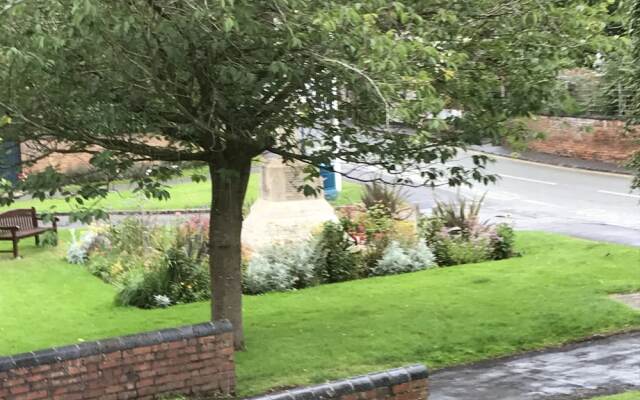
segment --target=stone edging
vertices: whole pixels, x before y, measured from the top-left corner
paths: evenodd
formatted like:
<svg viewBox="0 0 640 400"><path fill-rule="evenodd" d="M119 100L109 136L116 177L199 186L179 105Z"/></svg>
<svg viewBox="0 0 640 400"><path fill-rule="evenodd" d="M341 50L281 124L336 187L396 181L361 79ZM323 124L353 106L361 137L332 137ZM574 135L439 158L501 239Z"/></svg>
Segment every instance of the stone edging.
<svg viewBox="0 0 640 400"><path fill-rule="evenodd" d="M401 384L428 378L429 374L427 368L423 365L417 364L411 366L384 371L314 386L295 389L290 390L279 393L269 394L251 398L250 400L310 400L336 398L347 395Z"/></svg>
<svg viewBox="0 0 640 400"><path fill-rule="evenodd" d="M15 368L34 367L46 364L96 355L131 349L138 347L209 336L232 331L231 323L223 319L223 321L211 322L136 334L60 347L55 347L47 349L4 357L0 357L0 372L8 371Z"/></svg>

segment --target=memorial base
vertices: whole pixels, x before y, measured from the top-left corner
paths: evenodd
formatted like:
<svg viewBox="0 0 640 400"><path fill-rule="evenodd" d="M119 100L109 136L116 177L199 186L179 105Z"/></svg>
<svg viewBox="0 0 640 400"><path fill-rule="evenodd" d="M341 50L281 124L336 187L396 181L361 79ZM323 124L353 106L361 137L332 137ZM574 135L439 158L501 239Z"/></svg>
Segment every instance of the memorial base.
<svg viewBox="0 0 640 400"><path fill-rule="evenodd" d="M328 221L338 221L333 208L323 197L316 199L311 199L287 201L272 201L260 199L253 205L250 212L243 225L242 241L243 245L254 251L271 244L290 242L299 242L309 239L314 231L320 231L322 224Z"/></svg>

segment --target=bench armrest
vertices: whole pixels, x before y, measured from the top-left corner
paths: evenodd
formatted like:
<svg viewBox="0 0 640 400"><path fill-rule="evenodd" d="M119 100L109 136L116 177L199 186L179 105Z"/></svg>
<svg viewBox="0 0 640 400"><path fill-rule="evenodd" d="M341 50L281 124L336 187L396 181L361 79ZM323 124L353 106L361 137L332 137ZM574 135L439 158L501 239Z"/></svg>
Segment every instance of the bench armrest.
<svg viewBox="0 0 640 400"><path fill-rule="evenodd" d="M10 231L13 237L20 229L20 227L18 226L0 226L0 230L6 231Z"/></svg>

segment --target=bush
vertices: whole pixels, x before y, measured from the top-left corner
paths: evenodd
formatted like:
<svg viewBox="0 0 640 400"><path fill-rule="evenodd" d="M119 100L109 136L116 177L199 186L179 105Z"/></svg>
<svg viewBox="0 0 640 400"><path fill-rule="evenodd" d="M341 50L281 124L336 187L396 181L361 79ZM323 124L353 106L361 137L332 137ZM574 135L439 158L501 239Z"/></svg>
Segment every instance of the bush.
<svg viewBox="0 0 640 400"><path fill-rule="evenodd" d="M57 232L49 231L46 232L40 236L40 246L43 247L55 247L57 246L59 241Z"/></svg>
<svg viewBox="0 0 640 400"><path fill-rule="evenodd" d="M412 272L430 268L435 266L434 262L433 255L426 245L420 240L414 247L406 249L401 246L398 241L392 241L386 248L382 257L371 272L372 275L379 276Z"/></svg>
<svg viewBox="0 0 640 400"><path fill-rule="evenodd" d="M433 211L432 216L424 218L420 221L420 232L433 252L438 265L447 266L480 262L495 259L502 259L514 256L514 244L515 234L512 228L506 224L493 225L479 220L479 214L482 203L482 199L468 203L464 200L460 200L456 203L444 203L438 202Z"/></svg>
<svg viewBox="0 0 640 400"><path fill-rule="evenodd" d="M490 241L485 238L478 238L468 239L458 236L460 237L451 237L443 239L442 248L446 255L442 256L448 260L446 265L458 265L483 262L491 259L491 250Z"/></svg>
<svg viewBox="0 0 640 400"><path fill-rule="evenodd" d="M313 245L306 242L299 244L278 244L261 249L248 263L244 276L244 288L246 293L257 294L273 291L282 291L294 289L301 289L316 284L317 280L311 257Z"/></svg>
<svg viewBox="0 0 640 400"><path fill-rule="evenodd" d="M361 201L367 209L377 207L381 209L390 216L397 216L406 202L406 196L403 188L399 186L387 185L378 182L374 182L364 186L364 190L362 194Z"/></svg>
<svg viewBox="0 0 640 400"><path fill-rule="evenodd" d="M71 229L72 241L67 253L67 261L72 264L85 264L89 258L90 254L99 249L109 247L109 241L102 231L96 228L96 226L92 226L78 238L77 238L75 230Z"/></svg>
<svg viewBox="0 0 640 400"><path fill-rule="evenodd" d="M413 270L419 270L431 268L436 266L435 258L432 252L424 242L423 240L418 240L415 246L411 247L406 251L415 269Z"/></svg>
<svg viewBox="0 0 640 400"><path fill-rule="evenodd" d="M122 282L116 283L118 290L115 301L117 305L126 306L134 306L142 308L153 308L156 304L154 296L159 295L166 295L162 292L163 288L162 275L161 271L146 271L143 268L128 270L123 276Z"/></svg>
<svg viewBox="0 0 640 400"><path fill-rule="evenodd" d="M258 254L252 258L248 265L244 281L245 292L249 294L259 294L272 291L284 291L292 289L294 284L295 279L290 273L286 265L282 263L276 262Z"/></svg>
<svg viewBox="0 0 640 400"><path fill-rule="evenodd" d="M449 229L450 231L463 236L469 236L478 232L479 228L482 228L486 225L479 223L479 213L484 200L484 196L478 200L474 200L469 203L464 198L460 198L455 202L436 202L436 206L433 209L432 216L442 222L443 226Z"/></svg>
<svg viewBox="0 0 640 400"><path fill-rule="evenodd" d="M314 266L317 276L322 283L330 283L346 281L359 278L362 274L362 269L360 265L358 254L355 250L352 243L342 225L338 223L328 222L324 224L321 234L317 237L315 246L312 257L312 262Z"/></svg>
<svg viewBox="0 0 640 400"><path fill-rule="evenodd" d="M115 283L119 290L116 297L116 304L134 306L142 308L148 308L165 307L172 304L183 304L209 299L209 279L208 268L201 263L195 261L181 248L171 247L165 254L160 265L153 269L133 268L124 273L122 281Z"/></svg>
<svg viewBox="0 0 640 400"><path fill-rule="evenodd" d="M492 237L491 246L493 250L492 257L494 260L498 260L510 258L516 256L517 254L514 249L515 243L515 233L512 227L505 223L495 226L495 235Z"/></svg>
<svg viewBox="0 0 640 400"><path fill-rule="evenodd" d="M173 304L178 304L195 302L208 299L210 296L208 257L194 258L192 254L189 254L185 248L177 247L172 247L166 251L160 269L160 277L162 281L162 293L156 293L159 295L166 295Z"/></svg>

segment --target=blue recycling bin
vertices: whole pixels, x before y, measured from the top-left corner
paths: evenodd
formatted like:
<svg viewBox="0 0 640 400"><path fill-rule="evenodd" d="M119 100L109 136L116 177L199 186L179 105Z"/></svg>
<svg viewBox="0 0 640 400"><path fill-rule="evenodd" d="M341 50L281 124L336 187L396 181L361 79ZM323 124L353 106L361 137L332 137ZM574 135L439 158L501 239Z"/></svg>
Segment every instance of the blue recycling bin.
<svg viewBox="0 0 640 400"><path fill-rule="evenodd" d="M321 166L320 170L320 174L323 180L324 195L326 200L333 200L337 199L338 195L337 185L336 178L336 173L331 170Z"/></svg>

